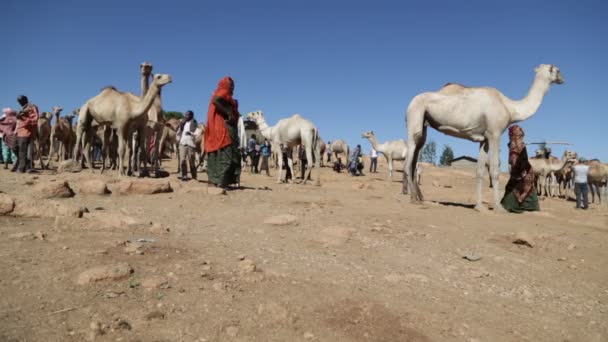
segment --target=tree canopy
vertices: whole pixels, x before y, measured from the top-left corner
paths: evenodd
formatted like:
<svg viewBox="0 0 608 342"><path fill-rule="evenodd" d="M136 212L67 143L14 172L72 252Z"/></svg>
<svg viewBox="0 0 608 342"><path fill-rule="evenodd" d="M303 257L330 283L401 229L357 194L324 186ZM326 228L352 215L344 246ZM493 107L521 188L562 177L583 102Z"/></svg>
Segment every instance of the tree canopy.
<svg viewBox="0 0 608 342"><path fill-rule="evenodd" d="M182 119L184 116L182 112L174 111L163 111L163 115L165 119L172 119L170 118Z"/></svg>
<svg viewBox="0 0 608 342"><path fill-rule="evenodd" d="M419 159L421 162L425 162L435 164L435 161L437 157L436 154L436 143L433 141L428 142L430 143L425 144L420 153Z"/></svg>
<svg viewBox="0 0 608 342"><path fill-rule="evenodd" d="M454 160L454 155L453 151L451 147L447 145L445 145L442 153L440 157L439 164L443 166L450 166L451 162L450 162L453 158Z"/></svg>

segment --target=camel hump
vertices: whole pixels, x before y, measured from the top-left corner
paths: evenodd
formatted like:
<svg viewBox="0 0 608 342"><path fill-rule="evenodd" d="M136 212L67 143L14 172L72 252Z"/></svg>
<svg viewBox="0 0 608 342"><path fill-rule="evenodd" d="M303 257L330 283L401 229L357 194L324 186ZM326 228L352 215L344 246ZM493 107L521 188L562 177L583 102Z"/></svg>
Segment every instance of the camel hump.
<svg viewBox="0 0 608 342"><path fill-rule="evenodd" d="M103 87L101 91L109 90L118 92L118 89L114 86L110 86L112 85Z"/></svg>
<svg viewBox="0 0 608 342"><path fill-rule="evenodd" d="M302 118L302 116L301 115L296 113L297 114L293 114L292 117L293 118Z"/></svg>
<svg viewBox="0 0 608 342"><path fill-rule="evenodd" d="M442 87L443 88L454 85L455 86L463 87L464 88L468 88L465 85L457 83L451 82L447 82L449 83L445 83Z"/></svg>

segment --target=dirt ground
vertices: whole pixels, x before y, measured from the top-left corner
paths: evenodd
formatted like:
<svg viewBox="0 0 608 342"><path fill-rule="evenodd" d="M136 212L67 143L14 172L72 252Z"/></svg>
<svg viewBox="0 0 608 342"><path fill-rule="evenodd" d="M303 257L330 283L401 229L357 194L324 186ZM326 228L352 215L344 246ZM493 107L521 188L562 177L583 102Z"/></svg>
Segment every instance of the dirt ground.
<svg viewBox="0 0 608 342"><path fill-rule="evenodd" d="M574 210L574 202L553 198L541 201L542 212L529 214L502 214L474 211L473 172L426 167L422 173L422 188L427 202L417 206L400 193L400 172L387 182L386 164L381 160L378 173L355 178L323 167L321 177L322 185L275 184L275 177L243 173L243 190L230 191L225 195L207 194L207 182L180 182L173 172L168 179L174 192L149 195L119 195L115 174L101 176L87 171L71 174L18 175L0 169L0 191L15 199L35 199L39 184L66 180L75 191L74 198L35 200L46 209L23 216L0 216L0 341L470 341L608 341L608 206L595 204L588 211ZM78 185L89 179L102 179L113 192L109 195L83 195ZM87 207L84 217L61 216L48 209L49 205ZM99 266L115 266L114 279L86 279ZM491 201L491 190L484 185L485 204Z"/></svg>

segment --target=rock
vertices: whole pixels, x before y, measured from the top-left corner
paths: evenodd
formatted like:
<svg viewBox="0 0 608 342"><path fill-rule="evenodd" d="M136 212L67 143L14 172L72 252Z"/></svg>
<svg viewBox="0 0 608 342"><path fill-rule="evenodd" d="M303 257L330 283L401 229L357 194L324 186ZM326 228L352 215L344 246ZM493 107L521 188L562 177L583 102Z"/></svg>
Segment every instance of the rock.
<svg viewBox="0 0 608 342"><path fill-rule="evenodd" d="M477 261L481 259L482 257L479 255L475 253L468 253L462 256L464 257L461 258L471 261Z"/></svg>
<svg viewBox="0 0 608 342"><path fill-rule="evenodd" d="M127 241L125 249L124 248L125 253L130 254L136 254L140 255L144 254L145 247L143 243Z"/></svg>
<svg viewBox="0 0 608 342"><path fill-rule="evenodd" d="M33 239L35 238L34 234L33 234L29 232L21 232L17 233L14 233L9 235L8 238L11 239L21 240L22 239Z"/></svg>
<svg viewBox="0 0 608 342"><path fill-rule="evenodd" d="M235 326L230 326L226 328L226 334L231 337L233 338L237 336L238 334L239 328Z"/></svg>
<svg viewBox="0 0 608 342"><path fill-rule="evenodd" d="M35 186L34 190L38 193L39 197L48 199L49 198L69 198L74 196L74 193L67 182L63 181L63 182L59 181L53 182L43 183Z"/></svg>
<svg viewBox="0 0 608 342"><path fill-rule="evenodd" d="M246 274L254 272L257 270L257 266L252 260L248 259L243 259L243 260L239 262L238 269L239 274L243 275Z"/></svg>
<svg viewBox="0 0 608 342"><path fill-rule="evenodd" d="M78 276L77 280L77 284L81 285L85 285L100 281L107 280L118 280L126 278L130 276L134 271L129 264L123 262L114 265L98 266L87 270L83 272Z"/></svg>
<svg viewBox="0 0 608 342"><path fill-rule="evenodd" d="M369 184L357 182L354 182L352 185L352 189L355 190L370 190L374 188Z"/></svg>
<svg viewBox="0 0 608 342"><path fill-rule="evenodd" d="M99 195L105 195L111 193L107 187L107 185L104 181L97 179L90 179L80 183L80 192L84 194Z"/></svg>
<svg viewBox="0 0 608 342"><path fill-rule="evenodd" d="M172 189L169 182L164 180L140 179L135 180L125 180L121 181L118 185L118 190L121 195L125 195L142 194L146 195L149 194L154 194L172 192Z"/></svg>
<svg viewBox="0 0 608 342"><path fill-rule="evenodd" d="M207 193L211 195L224 195L226 194L226 190L222 188L210 186L208 187L207 188Z"/></svg>
<svg viewBox="0 0 608 342"><path fill-rule="evenodd" d="M73 173L82 171L82 167L81 167L80 163L74 160L67 160L62 162L58 165L57 172L60 173Z"/></svg>
<svg viewBox="0 0 608 342"><path fill-rule="evenodd" d="M38 231L34 234L34 238L41 240L45 240L46 239L46 235L40 231Z"/></svg>
<svg viewBox="0 0 608 342"><path fill-rule="evenodd" d="M165 319L165 313L159 310L154 310L145 315L144 317L146 320L159 319Z"/></svg>
<svg viewBox="0 0 608 342"><path fill-rule="evenodd" d="M527 233L523 232L519 232L515 235L515 239L513 241L514 244L523 245L527 246L531 248L533 247L533 241L529 235Z"/></svg>
<svg viewBox="0 0 608 342"><path fill-rule="evenodd" d="M170 232L170 229L159 223L154 223L150 228L150 232L154 234L165 234Z"/></svg>
<svg viewBox="0 0 608 342"><path fill-rule="evenodd" d="M148 278L147 278L142 281L141 286L145 289L150 291L152 290L159 289L162 287L168 288L165 286L168 285L168 281L166 278L159 276L152 276Z"/></svg>
<svg viewBox="0 0 608 342"><path fill-rule="evenodd" d="M5 215L9 214L13 211L15 207L15 203L14 199L7 195L8 194L0 193L0 215Z"/></svg>
<svg viewBox="0 0 608 342"><path fill-rule="evenodd" d="M304 339L307 340L313 340L315 337L315 335L310 332L305 332L303 336Z"/></svg>
<svg viewBox="0 0 608 342"><path fill-rule="evenodd" d="M131 330L132 328L129 322L124 319L120 318L117 318L112 324L112 329L115 330Z"/></svg>
<svg viewBox="0 0 608 342"><path fill-rule="evenodd" d="M264 221L265 224L276 225L289 225L298 221L298 219L296 216L287 214L283 214L283 215L274 216L269 218Z"/></svg>
<svg viewBox="0 0 608 342"><path fill-rule="evenodd" d="M567 246L567 250L571 251L575 249L576 247L576 245L574 244L570 244Z"/></svg>
<svg viewBox="0 0 608 342"><path fill-rule="evenodd" d="M343 245L349 240L352 234L355 230L351 228L347 227L337 226L331 226L321 230L319 236L315 239L321 243L325 246L331 246L335 247Z"/></svg>

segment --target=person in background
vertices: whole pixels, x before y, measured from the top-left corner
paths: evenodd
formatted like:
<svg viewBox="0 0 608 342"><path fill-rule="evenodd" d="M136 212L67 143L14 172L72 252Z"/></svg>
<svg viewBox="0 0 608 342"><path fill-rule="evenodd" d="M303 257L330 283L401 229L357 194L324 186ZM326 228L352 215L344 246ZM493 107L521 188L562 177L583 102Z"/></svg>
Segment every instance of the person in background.
<svg viewBox="0 0 608 342"><path fill-rule="evenodd" d="M290 182L293 178L293 177L290 166L288 164L288 154L291 154L291 150L286 146L282 144L280 144L281 157L283 160L283 164L281 172L284 172L284 176L281 177L284 182Z"/></svg>
<svg viewBox="0 0 608 342"><path fill-rule="evenodd" d="M256 144L257 144L256 140L257 138L255 134L252 134L247 144L247 154L249 158L251 164L250 169L250 171L252 174L257 172L256 156Z"/></svg>
<svg viewBox="0 0 608 342"><path fill-rule="evenodd" d="M502 206L509 212L517 213L521 213L525 211L539 211L540 207L535 185L536 177L529 162L526 147L523 140L524 132L522 128L518 125L514 125L509 128L509 156L510 178L505 187L505 193L501 201Z"/></svg>
<svg viewBox="0 0 608 342"><path fill-rule="evenodd" d="M350 161L348 167L349 172L354 176L361 175L360 169L359 166L361 154L361 146L359 145L358 144L351 154Z"/></svg>
<svg viewBox="0 0 608 342"><path fill-rule="evenodd" d="M331 141L328 141L326 145L327 163L329 164L331 161L331 157L332 153L331 148Z"/></svg>
<svg viewBox="0 0 608 342"><path fill-rule="evenodd" d="M0 119L0 124L1 146L2 144L1 151L5 167L3 168L8 169L8 163L15 164L17 159L14 151L16 142L16 135L15 137L17 119L16 116L17 112L10 108L4 108L2 117Z"/></svg>
<svg viewBox="0 0 608 342"><path fill-rule="evenodd" d="M377 165L378 155L377 151L373 148L372 148L370 152L370 173L377 173Z"/></svg>
<svg viewBox="0 0 608 342"><path fill-rule="evenodd" d="M576 197L576 208L579 209L581 208L581 196L583 204L582 209L588 209L588 180L589 166L584 163L585 161L582 157L576 161L573 167L574 177L574 186Z"/></svg>
<svg viewBox="0 0 608 342"><path fill-rule="evenodd" d="M224 77L219 83L210 100L206 130L204 135L208 166L207 171L210 183L223 188L235 183L240 188L241 156L239 151L238 124L239 113L237 102L233 97L234 89L234 81L229 77Z"/></svg>
<svg viewBox="0 0 608 342"><path fill-rule="evenodd" d="M260 171L266 171L266 175L270 177L269 170L269 159L272 153L270 142L267 140L265 140L261 148L261 152L262 160L261 164Z"/></svg>
<svg viewBox="0 0 608 342"><path fill-rule="evenodd" d="M18 161L13 168L13 170L21 173L29 172L27 173L33 172L33 161L28 159L28 153L31 147L33 139L37 136L39 114L38 107L34 104L30 103L28 98L24 95L20 95L17 99L18 102L22 107L17 116L17 125L16 129L17 135L17 153Z"/></svg>
<svg viewBox="0 0 608 342"><path fill-rule="evenodd" d="M180 180L187 180L187 172L189 167L192 179L197 180L197 172L195 164L195 144L194 140L198 126L197 122L194 118L193 112L189 110L184 113L184 118L179 125L177 135L180 136L179 145L179 151L181 159L181 166L180 164L181 175Z"/></svg>

